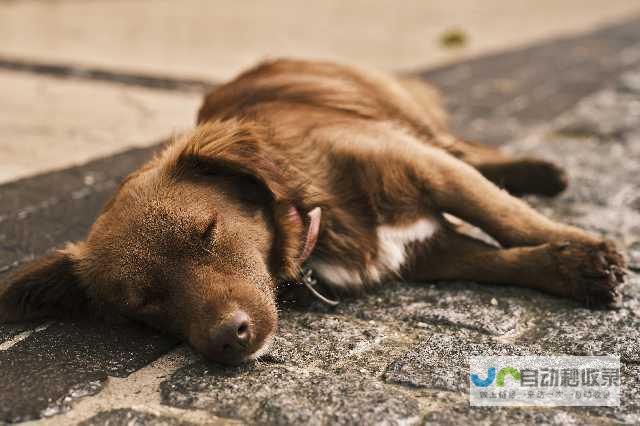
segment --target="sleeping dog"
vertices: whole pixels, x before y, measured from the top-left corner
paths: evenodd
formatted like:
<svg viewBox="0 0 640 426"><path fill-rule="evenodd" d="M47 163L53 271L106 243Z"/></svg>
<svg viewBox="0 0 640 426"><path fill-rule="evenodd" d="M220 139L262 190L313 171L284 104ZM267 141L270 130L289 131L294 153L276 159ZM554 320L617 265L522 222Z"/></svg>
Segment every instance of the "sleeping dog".
<svg viewBox="0 0 640 426"><path fill-rule="evenodd" d="M156 157L127 177L101 212L85 241L69 243L65 248L35 261L13 275L0 289L0 322L70 314L86 310L131 318L176 335L212 360L234 364L263 355L277 329L278 283L297 282L305 265L329 288L354 293L397 280L420 282L462 280L522 286L577 300L591 307L612 305L618 297L617 288L624 280L624 260L611 242L544 217L512 194L556 195L566 187L565 173L551 163L530 158L514 159L492 148L455 138L450 132L436 91L420 80L404 79L332 63L280 60L258 65L208 94L199 112L197 128L169 143ZM495 245L475 238L457 228L460 221L476 226L494 239Z"/></svg>

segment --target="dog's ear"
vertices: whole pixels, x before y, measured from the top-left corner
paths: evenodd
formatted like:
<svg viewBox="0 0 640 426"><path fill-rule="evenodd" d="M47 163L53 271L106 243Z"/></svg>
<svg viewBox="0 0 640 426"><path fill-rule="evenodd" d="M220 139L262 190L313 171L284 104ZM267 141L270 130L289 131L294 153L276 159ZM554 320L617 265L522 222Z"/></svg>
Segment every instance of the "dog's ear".
<svg viewBox="0 0 640 426"><path fill-rule="evenodd" d="M272 206L275 228L275 239L271 265L273 273L282 279L297 277L299 270L299 258L304 243L303 232L304 224L296 217L291 215L291 207L304 207L304 184L298 181L300 175L292 171L284 158L280 157L271 147L267 140L272 136L267 129L257 124L233 120L228 120L208 123L201 125L180 144L179 152L165 153L166 165L171 173L183 174L185 171L202 170L213 173L229 173L246 177L264 188Z"/></svg>
<svg viewBox="0 0 640 426"><path fill-rule="evenodd" d="M66 251L56 251L56 252L31 262L12 275L6 282L0 284L0 322L11 322L45 317L68 316L76 314L86 309L87 297L80 284L79 278L74 268L74 261Z"/></svg>
<svg viewBox="0 0 640 426"><path fill-rule="evenodd" d="M190 170L199 169L205 171L215 170L235 173L253 179L265 187L273 199L278 202L294 201L297 196L297 189L288 175L288 166L285 160L272 151L266 142L270 137L270 131L257 123L250 123L234 120L228 120L209 123L199 126L187 139L185 144L181 147L174 166L170 166L174 172L180 173L185 167Z"/></svg>

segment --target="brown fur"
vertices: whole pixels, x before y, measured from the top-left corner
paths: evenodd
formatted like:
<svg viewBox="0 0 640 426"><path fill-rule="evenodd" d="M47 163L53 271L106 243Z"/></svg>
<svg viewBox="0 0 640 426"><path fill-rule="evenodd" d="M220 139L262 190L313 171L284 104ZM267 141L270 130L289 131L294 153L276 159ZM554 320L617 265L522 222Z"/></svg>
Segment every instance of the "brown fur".
<svg viewBox="0 0 640 426"><path fill-rule="evenodd" d="M317 206L323 211L318 243L310 261L339 266L357 281L354 291L395 278L423 281L464 279L526 286L585 302L590 306L611 304L623 279L624 261L612 245L576 228L551 221L495 185L501 185L512 192L554 195L566 188L566 175L553 164L533 159L514 159L494 149L458 139L449 133L437 92L419 80L396 80L385 75L329 63L281 60L260 65L208 94L198 114L198 128L168 146L161 154L127 178L96 220L86 240L36 262L10 279L0 292L0 319L6 321L55 314L86 303L102 311L114 311L180 336L209 357L227 362L241 361L262 348L276 329L276 283L298 278L306 225L290 212L293 206L303 215ZM437 234L425 241L412 243L406 261L397 270L378 268L382 254L377 230L382 226L401 227L426 218L437 227ZM249 313L253 335L248 347L224 357L209 339L237 309ZM488 245L458 232L442 213L448 213L479 227L493 237L501 247Z"/></svg>

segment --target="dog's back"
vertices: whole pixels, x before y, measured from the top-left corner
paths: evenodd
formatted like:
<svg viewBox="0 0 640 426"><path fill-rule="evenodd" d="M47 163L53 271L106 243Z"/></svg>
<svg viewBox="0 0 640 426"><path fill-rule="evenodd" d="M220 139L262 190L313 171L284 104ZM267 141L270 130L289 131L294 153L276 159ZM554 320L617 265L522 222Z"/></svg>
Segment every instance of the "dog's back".
<svg viewBox="0 0 640 426"><path fill-rule="evenodd" d="M217 88L207 95L198 115L198 122L240 117L264 121L290 132L296 129L303 134L311 129L334 123L343 123L350 120L363 122L369 120L394 122L397 126L405 126L428 141L447 134L445 114L436 90L421 81L410 79L394 79L385 74L332 63L286 60L263 63L242 74L232 81Z"/></svg>

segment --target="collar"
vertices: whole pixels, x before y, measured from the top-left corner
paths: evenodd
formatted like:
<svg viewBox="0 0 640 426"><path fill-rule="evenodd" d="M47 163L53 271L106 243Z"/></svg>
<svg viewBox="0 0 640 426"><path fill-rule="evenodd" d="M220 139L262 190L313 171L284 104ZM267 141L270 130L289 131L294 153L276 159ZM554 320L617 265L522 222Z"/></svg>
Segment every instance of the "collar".
<svg viewBox="0 0 640 426"><path fill-rule="evenodd" d="M320 226L322 211L320 207L316 207L307 213L308 220L306 225L296 206L291 206L289 212L290 215L305 228L306 228L304 244L299 259L300 264L303 264L309 257L315 248L318 238Z"/></svg>
<svg viewBox="0 0 640 426"><path fill-rule="evenodd" d="M328 298L320 293L316 288L317 281L313 276L313 270L307 266L303 266L314 250L318 240L322 211L320 207L315 207L307 213L307 219L306 224L299 211L295 206L291 206L289 210L289 214L306 229L303 248L299 257L299 261L301 274L297 280L283 283L285 292L291 285L303 286L315 297L322 302L331 306L336 306L339 302Z"/></svg>

